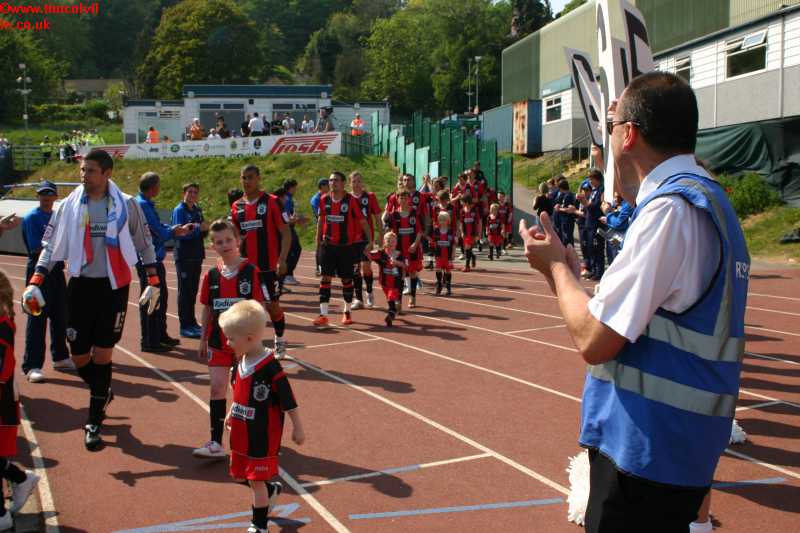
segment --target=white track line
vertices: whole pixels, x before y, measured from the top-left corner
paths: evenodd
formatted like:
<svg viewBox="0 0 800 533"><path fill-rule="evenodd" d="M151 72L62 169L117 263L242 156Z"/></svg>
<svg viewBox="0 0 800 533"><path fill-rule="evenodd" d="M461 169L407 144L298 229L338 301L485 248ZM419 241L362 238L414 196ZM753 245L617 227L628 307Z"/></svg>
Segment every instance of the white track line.
<svg viewBox="0 0 800 533"><path fill-rule="evenodd" d="M772 356L745 351L745 355L763 359L775 361L793 365L800 366L800 362L784 359Z"/></svg>
<svg viewBox="0 0 800 533"><path fill-rule="evenodd" d="M302 487L309 487L313 486L318 487L338 483L364 479L386 475L392 475L396 473L411 472L415 472L422 469L470 461L483 458L492 457L490 454L486 453L479 454L432 462L416 465L412 468L405 467L395 468L391 468L383 470L364 473L303 483Z"/></svg>
<svg viewBox="0 0 800 533"><path fill-rule="evenodd" d="M552 329L562 328L566 327L566 324L560 324L556 325L543 327L531 328L527 329L504 332L502 333L509 334L515 334L532 332L545 330Z"/></svg>
<svg viewBox="0 0 800 533"><path fill-rule="evenodd" d="M796 313L783 311L764 308L759 307L747 306L746 309L760 311L764 312L768 312L787 315L791 316L800 317L800 313Z"/></svg>
<svg viewBox="0 0 800 533"><path fill-rule="evenodd" d="M787 300L800 302L800 298L794 297L790 297L774 295L761 293L748 292L748 295L753 296L762 297L766 297L770 298Z"/></svg>
<svg viewBox="0 0 800 533"><path fill-rule="evenodd" d="M800 474L795 472L772 464L761 461L743 453L732 450L728 447L725 452L735 457L743 459L764 467L784 474L800 480Z"/></svg>
<svg viewBox="0 0 800 533"><path fill-rule="evenodd" d="M745 394L761 399L769 401L774 401L782 403L800 409L800 405L787 400L783 400L765 395L758 393L745 389L740 389L740 394Z"/></svg>
<svg viewBox="0 0 800 533"><path fill-rule="evenodd" d="M291 475L282 468L279 467L279 476L311 507L336 531L340 533L346 533L350 531L313 496L306 491ZM204 411L209 412L208 403L200 398L170 376L136 354L117 344L116 348L134 359L155 373L185 395L194 402L201 407Z"/></svg>
<svg viewBox="0 0 800 533"><path fill-rule="evenodd" d="M59 533L60 528L48 477L41 450L33 428L21 401L20 401L20 420L26 440L28 441L34 470L40 478L38 485L38 490L42 515L44 519L45 533Z"/></svg>
<svg viewBox="0 0 800 533"><path fill-rule="evenodd" d="M748 329L760 331L766 331L766 332L779 334L792 336L796 337L800 337L800 334L797 333L787 332L779 330L775 330L761 327L751 326L745 325L745 329Z"/></svg>
<svg viewBox="0 0 800 533"><path fill-rule="evenodd" d="M302 349L304 350L318 348L337 346L350 344L371 342L379 341L383 339L373 338L375 339L360 339L356 340L322 344L302 346L293 346L289 345L289 348L296 350Z"/></svg>
<svg viewBox="0 0 800 533"><path fill-rule="evenodd" d="M754 409L759 409L761 408L784 403L780 401L766 401L768 402L763 402L745 406L737 407L736 410L737 412L749 410Z"/></svg>
<svg viewBox="0 0 800 533"><path fill-rule="evenodd" d="M565 495L569 495L569 490L560 484L489 448L460 433L429 418L415 411L341 377L326 371L314 365L291 356L287 356L287 358L308 369L319 373L331 379L342 383L416 419L452 437L481 451Z"/></svg>

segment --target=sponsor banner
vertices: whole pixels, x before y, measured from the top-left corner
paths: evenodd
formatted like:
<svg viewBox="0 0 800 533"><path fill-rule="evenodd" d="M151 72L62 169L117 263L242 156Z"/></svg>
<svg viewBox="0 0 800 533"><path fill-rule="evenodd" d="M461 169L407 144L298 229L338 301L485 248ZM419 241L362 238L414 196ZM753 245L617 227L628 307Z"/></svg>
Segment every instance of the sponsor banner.
<svg viewBox="0 0 800 533"><path fill-rule="evenodd" d="M125 159L154 159L200 157L229 157L291 153L308 155L315 154L342 154L341 132L316 134L302 134L240 138L232 138L217 140L205 140L150 144L145 143L126 145L114 145L81 147L79 151L81 156L87 154L90 149L98 148L108 151L114 158Z"/></svg>

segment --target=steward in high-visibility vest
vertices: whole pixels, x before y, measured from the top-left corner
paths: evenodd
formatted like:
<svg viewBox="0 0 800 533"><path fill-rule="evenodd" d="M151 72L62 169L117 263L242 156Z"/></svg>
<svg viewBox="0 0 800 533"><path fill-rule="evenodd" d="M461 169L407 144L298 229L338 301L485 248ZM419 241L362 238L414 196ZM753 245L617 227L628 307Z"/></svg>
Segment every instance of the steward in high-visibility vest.
<svg viewBox="0 0 800 533"><path fill-rule="evenodd" d="M360 118L360 114L356 114L354 119L351 123L350 128L351 126L351 136L361 136L365 134L364 127L364 121Z"/></svg>

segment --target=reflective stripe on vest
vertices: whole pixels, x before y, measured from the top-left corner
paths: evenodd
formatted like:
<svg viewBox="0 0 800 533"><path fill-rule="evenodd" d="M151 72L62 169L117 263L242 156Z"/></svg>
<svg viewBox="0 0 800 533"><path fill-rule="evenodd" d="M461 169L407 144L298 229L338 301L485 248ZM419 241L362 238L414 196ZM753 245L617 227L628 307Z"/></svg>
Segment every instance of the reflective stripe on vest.
<svg viewBox="0 0 800 533"><path fill-rule="evenodd" d="M711 482L715 466L728 441L738 393L744 342L744 318L747 278L739 270L749 270L749 257L737 218L720 187L707 178L685 174L669 177L637 207L631 218L631 225L643 207L655 198L678 194L691 205L709 214L714 223L721 247L720 263L708 289L691 308L679 314L658 309L639 340L626 344L614 360L588 368L582 411L581 444L600 449L623 471L652 481L681 486L708 486Z"/></svg>

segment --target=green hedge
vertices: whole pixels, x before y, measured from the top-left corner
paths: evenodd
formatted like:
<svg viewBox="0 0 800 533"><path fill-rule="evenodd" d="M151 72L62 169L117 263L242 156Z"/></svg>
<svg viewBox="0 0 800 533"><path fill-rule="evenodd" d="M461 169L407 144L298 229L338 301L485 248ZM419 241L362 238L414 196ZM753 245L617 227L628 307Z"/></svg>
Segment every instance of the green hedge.
<svg viewBox="0 0 800 533"><path fill-rule="evenodd" d="M723 175L718 178L725 189L737 215L741 218L760 213L772 207L782 204L780 196L776 190L766 183L762 177L754 173L750 173L739 176L731 176Z"/></svg>
<svg viewBox="0 0 800 533"><path fill-rule="evenodd" d="M107 121L108 117L107 112L111 109L110 105L106 100L100 99L93 99L80 104L64 104L48 103L32 106L31 119L34 122L67 122L84 121L93 119Z"/></svg>

